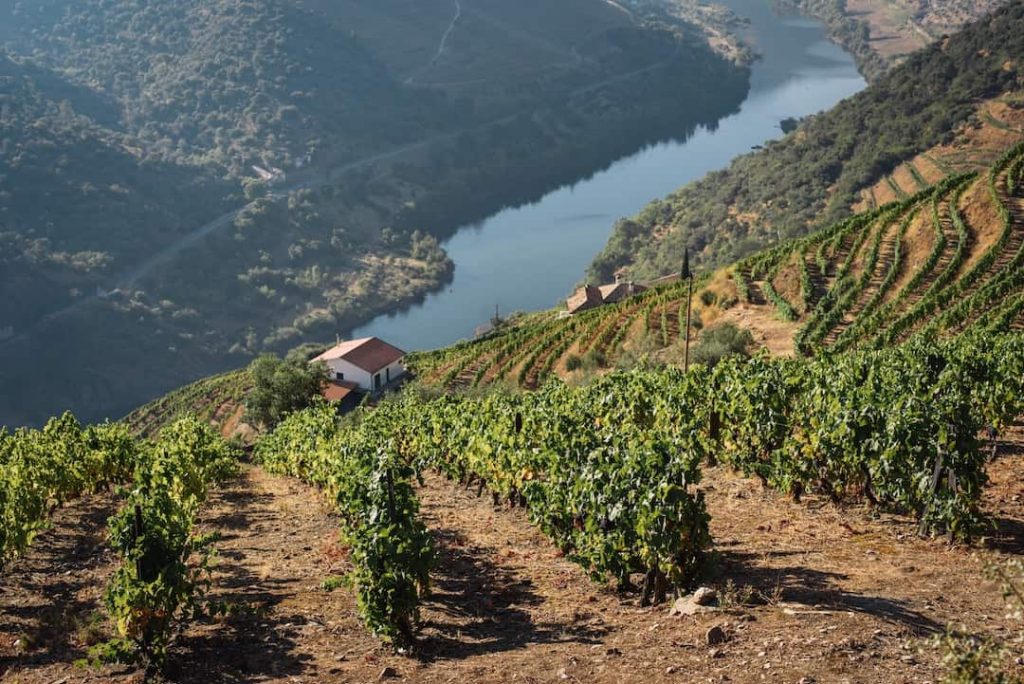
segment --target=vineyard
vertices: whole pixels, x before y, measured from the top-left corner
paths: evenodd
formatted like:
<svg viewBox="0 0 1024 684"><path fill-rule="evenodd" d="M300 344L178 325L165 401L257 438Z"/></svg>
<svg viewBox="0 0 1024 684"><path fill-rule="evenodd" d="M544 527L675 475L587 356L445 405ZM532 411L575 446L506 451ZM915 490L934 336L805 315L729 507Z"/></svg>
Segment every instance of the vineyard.
<svg viewBox="0 0 1024 684"><path fill-rule="evenodd" d="M109 579L105 595L105 610L118 635L89 655L99 661L113 659L130 662L140 660L155 669L163 664L167 643L178 620L199 608L208 576L208 547L215 537L198 534L192 527L210 484L230 477L236 469L235 459L228 445L211 428L191 417L170 424L158 442L135 442L125 425L113 424L84 428L69 414L51 420L41 431L22 429L10 434L0 431L0 521L0 560L12 562L27 552L35 539L48 528L55 510L89 495L116 490L119 510L109 521L108 543L121 558L121 564Z"/></svg>
<svg viewBox="0 0 1024 684"><path fill-rule="evenodd" d="M1024 328L1024 144L1010 148L986 172L955 174L911 194L901 191L896 201L859 214L828 229L754 255L727 269L699 278L694 285L692 337L696 340L702 329L727 321L779 330L792 341L793 354L812 355L824 350L881 349L919 334L947 336L972 329L1000 332ZM564 318L553 312L532 315L497 336L415 356L411 362L424 381L455 391L498 383L535 390L551 374L569 378L581 367L599 371L635 361L644 354L656 357L678 346L685 326L687 284L669 276L644 293L621 302Z"/></svg>
<svg viewBox="0 0 1024 684"><path fill-rule="evenodd" d="M699 486L701 465L718 460L798 499L807 492L837 501L865 501L880 509L912 514L928 530L965 541L985 529L979 509L987 456L979 437L984 427L1003 428L1024 411L1024 337L969 335L947 343L916 342L883 352L865 352L815 361L729 360L713 370L616 373L578 390L554 383L533 394L496 393L484 399L446 398L420 402L410 395L375 410L353 429L337 428L331 408L323 405L293 415L258 446L259 459L277 472L297 475L327 489L355 534L371 536L370 548L390 550L388 555L360 550L368 542L357 535L352 550L359 570L361 604L374 631L407 636L431 553L418 524L409 478L427 467L492 496L494 503L527 508L531 521L597 581L613 579L624 592L635 574L644 574L641 606L694 588L710 541L707 512ZM399 603L371 607L366 596L385 596ZM375 587L379 577L400 586Z"/></svg>
<svg viewBox="0 0 1024 684"><path fill-rule="evenodd" d="M1020 143L981 172L955 173L931 186L917 173L915 190L800 240L786 243L689 282L669 277L630 299L568 317L550 311L522 316L483 339L412 357L420 382L343 417L319 398L264 433L248 432L245 451L231 446L253 378L244 370L201 381L143 407L120 423L86 427L67 414L36 430L0 431L0 674L17 682L170 680L175 681L623 681L640 675L653 681L943 681L955 667L933 639L962 623L982 653L1000 643L1019 649L1020 616L1007 613L998 589L1020 587L1013 570L1024 552L1024 442L1019 421L1024 411L1024 149ZM694 340L725 322L771 323L791 336L791 354L734 355L684 371L672 362L686 333L689 309ZM710 585L718 597L697 605L694 591Z"/></svg>

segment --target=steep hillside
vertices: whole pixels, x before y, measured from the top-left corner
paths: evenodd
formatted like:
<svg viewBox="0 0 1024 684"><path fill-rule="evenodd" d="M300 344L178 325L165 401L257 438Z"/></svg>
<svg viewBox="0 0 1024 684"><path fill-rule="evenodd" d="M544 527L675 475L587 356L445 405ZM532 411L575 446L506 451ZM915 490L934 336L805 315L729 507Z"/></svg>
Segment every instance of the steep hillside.
<svg viewBox="0 0 1024 684"><path fill-rule="evenodd" d="M754 343L782 356L825 349L887 348L918 333L950 336L975 328L994 332L1024 329L1024 151L1023 142L1005 150L986 170L952 174L936 184L797 240L758 254L696 280L691 305L695 345L701 330L729 323L752 332ZM492 338L417 356L412 362L424 381L452 389L464 389L496 383L535 389L553 375L569 378L651 360L681 363L683 355L680 331L685 329L687 285L676 277L662 279L650 290L627 300L564 318L556 311L529 315Z"/></svg>
<svg viewBox="0 0 1024 684"><path fill-rule="evenodd" d="M993 334L1024 329L1024 132L986 168L955 173L927 187L816 232L694 279L690 304L692 358L700 360L704 333L731 326L751 334L749 352L764 348L773 356L789 357L869 348L886 349L920 335L952 338L972 329ZM434 390L475 393L497 385L536 390L556 376L571 383L586 382L613 369L683 364L688 285L673 274L650 284L650 289L625 300L566 317L560 309L514 316L484 338L408 357L419 383ZM153 433L170 420L195 410L230 433L237 428L240 404L249 380L243 370L193 384L134 411L127 420L138 432Z"/></svg>
<svg viewBox="0 0 1024 684"><path fill-rule="evenodd" d="M980 103L1021 87L1024 46L1018 38L1024 30L1024 7L1014 2L952 37L919 52L864 91L823 114L809 118L798 130L761 150L736 159L729 168L711 174L661 200L654 201L637 216L617 222L611 240L591 268L593 279L608 280L615 271L625 270L634 278L650 278L673 269L685 245L707 265L720 265L742 257L760 247L831 224L849 214L858 194L916 155L952 138L957 127L971 120Z"/></svg>
<svg viewBox="0 0 1024 684"><path fill-rule="evenodd" d="M891 67L901 62L911 53L957 32L965 25L1008 3L1008 0L781 0L783 5L793 7L819 18L828 26L831 37L855 55L860 69L871 82L877 80Z"/></svg>
<svg viewBox="0 0 1024 684"><path fill-rule="evenodd" d="M188 380L226 370L261 350L282 350L313 337L355 327L377 314L414 302L450 279L452 265L438 242L458 226L588 173L648 143L713 123L743 100L748 71L714 52L703 29L645 2L628 11L600 0L503 4L486 0L375 3L323 3L292 0L197 0L153 3L51 0L29 3L2 0L0 4L3 92L3 160L9 169L0 178L4 301L0 308L0 423L27 424L70 406L89 418L117 415ZM255 165L283 172L269 185L257 181Z"/></svg>
<svg viewBox="0 0 1024 684"><path fill-rule="evenodd" d="M74 85L52 71L16 62L0 51L0 219L0 292L0 341L31 324L48 311L58 310L107 282L110 274L165 244L205 219L207 212L220 206L229 186L212 174L168 162L145 160L128 137L99 123L116 120L117 114L111 103L90 89Z"/></svg>

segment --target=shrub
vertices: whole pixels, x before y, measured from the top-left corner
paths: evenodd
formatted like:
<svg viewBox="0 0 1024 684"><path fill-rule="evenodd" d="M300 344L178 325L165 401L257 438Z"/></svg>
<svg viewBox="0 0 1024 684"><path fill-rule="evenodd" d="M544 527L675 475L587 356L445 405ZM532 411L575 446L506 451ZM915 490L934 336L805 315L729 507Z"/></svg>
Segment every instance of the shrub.
<svg viewBox="0 0 1024 684"><path fill-rule="evenodd" d="M715 366L720 360L728 356L749 356L749 351L753 343L753 338L749 330L741 329L732 324L723 324L701 332L698 344L692 349L690 359L692 363L701 363L711 367Z"/></svg>

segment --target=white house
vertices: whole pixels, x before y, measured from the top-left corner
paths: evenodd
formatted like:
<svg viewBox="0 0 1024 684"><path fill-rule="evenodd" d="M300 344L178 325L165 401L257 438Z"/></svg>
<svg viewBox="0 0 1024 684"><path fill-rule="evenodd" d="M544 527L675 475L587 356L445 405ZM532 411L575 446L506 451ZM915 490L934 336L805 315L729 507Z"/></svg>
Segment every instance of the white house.
<svg viewBox="0 0 1024 684"><path fill-rule="evenodd" d="M369 337L340 343L312 360L316 362L323 362L328 368L329 376L332 381L355 383L362 391L377 391L405 374L405 369L401 362L405 355L403 351L376 337Z"/></svg>

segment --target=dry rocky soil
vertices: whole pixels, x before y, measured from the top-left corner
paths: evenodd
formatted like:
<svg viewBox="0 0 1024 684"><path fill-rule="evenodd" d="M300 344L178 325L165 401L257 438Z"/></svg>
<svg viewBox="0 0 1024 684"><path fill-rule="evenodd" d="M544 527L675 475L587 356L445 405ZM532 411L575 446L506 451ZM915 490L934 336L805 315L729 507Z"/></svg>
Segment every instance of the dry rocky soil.
<svg viewBox="0 0 1024 684"><path fill-rule="evenodd" d="M367 633L357 617L354 594L345 585L326 591L324 580L346 574L348 555L338 539L338 522L315 490L250 466L210 498L202 527L222 531L212 595L241 609L234 617L190 623L176 639L165 678L172 682L594 682L646 682L913 683L938 682L942 672L939 654L927 642L952 624L1012 643L1022 627L1006 618L998 588L983 578L984 563L1024 552L1024 452L1017 439L1001 444L1001 454L991 465L985 507L995 524L990 536L971 546L952 546L943 539L920 539L911 520L809 499L797 504L723 468L708 469L700 486L707 496L715 545L706 583L718 591L721 606L690 616L672 616L667 605L641 609L635 595L621 595L587 577L530 525L522 511L492 507L490 500L431 476L421 490L422 513L438 544L439 558L415 656L395 654ZM116 505L113 495L97 495L65 507L27 555L0 572L0 682L35 684L143 681L143 672L129 667L96 669L74 663L96 642L109 635L101 597L116 560L105 544L105 521Z"/></svg>

